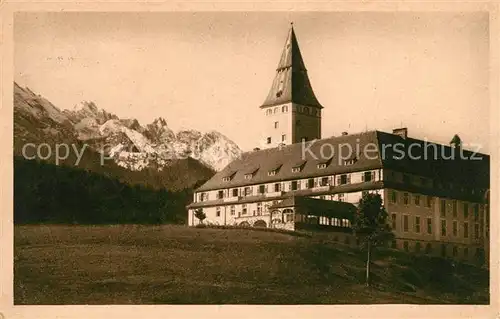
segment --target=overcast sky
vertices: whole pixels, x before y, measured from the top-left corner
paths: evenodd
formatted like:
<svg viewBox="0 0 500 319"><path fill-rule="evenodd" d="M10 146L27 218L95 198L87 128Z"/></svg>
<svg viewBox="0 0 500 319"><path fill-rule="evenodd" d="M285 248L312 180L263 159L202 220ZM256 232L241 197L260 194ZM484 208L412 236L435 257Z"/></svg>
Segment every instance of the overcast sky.
<svg viewBox="0 0 500 319"><path fill-rule="evenodd" d="M448 143L457 132L465 143L484 144L483 151L488 152L489 128L489 94L488 90L489 48L488 16L484 13L262 13L18 13L15 17L15 81L46 97L61 109L71 108L82 100L92 100L100 107L123 118L136 118L144 125L159 117L165 118L172 129L190 128L204 131L219 130L247 151L258 145L261 128L259 120L264 116L259 108L270 88L291 21L293 21L297 37L313 88L323 107L323 137L338 135L344 130L351 133L376 129L388 131L401 126L408 127L410 136Z"/></svg>

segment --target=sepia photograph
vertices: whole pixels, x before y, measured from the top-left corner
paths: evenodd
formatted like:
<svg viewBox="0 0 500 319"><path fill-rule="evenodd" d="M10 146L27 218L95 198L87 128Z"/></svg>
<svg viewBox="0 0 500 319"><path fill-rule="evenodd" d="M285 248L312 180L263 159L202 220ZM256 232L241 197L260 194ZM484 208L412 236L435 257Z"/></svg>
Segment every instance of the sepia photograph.
<svg viewBox="0 0 500 319"><path fill-rule="evenodd" d="M113 12L15 11L12 25L13 91L3 91L12 97L13 159L12 203L13 243L13 305L491 305L490 264L491 183L494 148L491 123L490 14L486 11L443 12L285 11Z"/></svg>

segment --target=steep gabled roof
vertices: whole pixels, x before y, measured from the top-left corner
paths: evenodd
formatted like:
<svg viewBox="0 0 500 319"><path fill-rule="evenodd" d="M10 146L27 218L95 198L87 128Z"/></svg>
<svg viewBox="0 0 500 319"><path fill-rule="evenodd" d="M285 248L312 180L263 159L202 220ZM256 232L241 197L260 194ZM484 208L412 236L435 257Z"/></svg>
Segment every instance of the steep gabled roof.
<svg viewBox="0 0 500 319"><path fill-rule="evenodd" d="M243 153L241 157L232 162L203 185L196 191L204 191L224 188L228 188L321 176L325 176L360 171L384 168L415 175L427 177L437 181L460 183L464 187L489 189L489 155L459 149L463 154L464 160L457 155L454 159L448 159L451 153L459 151L449 146L411 138L403 138L397 135L378 131L371 131L362 133L329 138L279 147ZM245 173L258 166L259 168L251 179L245 179ZM356 154L356 160L347 163L343 160L349 157L348 149L354 150L350 155ZM229 172L236 172L230 181L224 182L222 177L227 176ZM329 159L325 168L318 168L318 162L324 162L324 159ZM274 175L268 173L278 167L279 171ZM300 172L291 168L297 168L298 164L302 164ZM424 151L427 147L427 159ZM355 150L361 150L357 155ZM401 153L406 155L401 159ZM363 152L364 148L369 151Z"/></svg>
<svg viewBox="0 0 500 319"><path fill-rule="evenodd" d="M356 151L356 144L365 145L370 143L377 144L377 131L364 133L337 137L289 145L281 147L243 153L240 158L233 161L225 168L214 176L196 191L200 191L256 184L326 175L330 175L361 170L381 168L381 161L376 155L368 154L368 158L360 154L356 163L346 166L342 159L348 155L348 148ZM257 165L260 167L252 179L245 179L244 173ZM223 182L222 177L233 171L237 171L231 181ZM318 162L327 162L326 168L318 169ZM293 172L292 168L297 167L298 164L302 165L300 172ZM274 175L269 176L268 172L272 171L279 167L279 171ZM338 148L342 150L342 157L339 156Z"/></svg>
<svg viewBox="0 0 500 319"><path fill-rule="evenodd" d="M261 108L292 102L307 106L312 106L322 108L315 95L311 86L294 31L293 26L289 30L287 39L276 71L276 75L273 81L271 88L265 101L261 106Z"/></svg>

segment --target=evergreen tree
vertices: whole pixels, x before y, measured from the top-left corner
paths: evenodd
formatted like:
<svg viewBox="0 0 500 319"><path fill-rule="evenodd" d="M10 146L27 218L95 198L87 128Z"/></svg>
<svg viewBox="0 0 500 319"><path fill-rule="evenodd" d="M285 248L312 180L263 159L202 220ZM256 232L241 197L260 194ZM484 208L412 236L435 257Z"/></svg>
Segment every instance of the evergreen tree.
<svg viewBox="0 0 500 319"><path fill-rule="evenodd" d="M353 223L353 227L356 236L367 250L366 273L366 285L370 286L370 265L372 257L372 250L377 246L384 245L387 241L392 240L394 236L387 222L388 215L383 205L381 196L378 194L364 193L361 199L360 199Z"/></svg>

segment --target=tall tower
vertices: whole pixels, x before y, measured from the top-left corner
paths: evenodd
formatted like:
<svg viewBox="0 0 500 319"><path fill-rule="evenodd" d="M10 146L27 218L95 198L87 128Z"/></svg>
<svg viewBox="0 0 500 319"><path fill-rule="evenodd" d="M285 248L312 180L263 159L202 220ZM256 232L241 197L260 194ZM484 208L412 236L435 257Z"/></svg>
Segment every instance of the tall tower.
<svg viewBox="0 0 500 319"><path fill-rule="evenodd" d="M308 77L292 24L283 50L281 56L271 88L265 101L260 107L264 113L264 118L265 128L263 132L263 141L262 145L266 147L275 147L282 143L287 144L298 143L305 139L307 141L321 138L321 113L322 107L315 96Z"/></svg>

